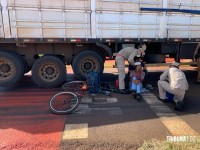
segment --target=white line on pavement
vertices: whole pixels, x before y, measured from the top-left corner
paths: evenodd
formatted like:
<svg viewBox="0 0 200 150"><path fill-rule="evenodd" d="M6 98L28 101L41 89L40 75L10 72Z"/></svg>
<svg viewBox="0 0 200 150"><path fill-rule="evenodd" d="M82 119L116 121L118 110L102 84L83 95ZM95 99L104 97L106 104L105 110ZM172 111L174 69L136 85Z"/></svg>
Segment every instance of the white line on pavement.
<svg viewBox="0 0 200 150"><path fill-rule="evenodd" d="M108 111L110 115L122 115L122 111L121 108L117 107L113 107L109 108L92 108L92 110L97 111Z"/></svg>
<svg viewBox="0 0 200 150"><path fill-rule="evenodd" d="M117 98L111 97L113 98L107 98L107 103L117 103L118 102Z"/></svg>
<svg viewBox="0 0 200 150"><path fill-rule="evenodd" d="M63 135L62 139L65 140L79 139L83 139L88 138L88 124L86 123L82 124L66 124L63 134Z"/></svg>
<svg viewBox="0 0 200 150"><path fill-rule="evenodd" d="M143 99L149 104L152 109L157 115L161 120L162 122L170 132L172 135L176 136L180 136L187 135L185 136L192 135L190 136L199 135L196 131L191 128L186 122L175 114L170 108L160 101L157 98L153 93L146 93L142 94Z"/></svg>
<svg viewBox="0 0 200 150"><path fill-rule="evenodd" d="M88 107L88 105L78 105L81 107L78 107L77 111L75 113L77 114L86 115L94 113L94 111L108 111L109 115L122 115L122 111L121 108L117 107L110 107L106 108L104 107L100 108Z"/></svg>
<svg viewBox="0 0 200 150"><path fill-rule="evenodd" d="M90 98L84 97L86 98L82 98L81 101L81 102L90 104L93 103L104 104L113 103L117 103L118 102L117 98L113 97L109 98L95 98L94 102L93 100L92 102L92 98Z"/></svg>

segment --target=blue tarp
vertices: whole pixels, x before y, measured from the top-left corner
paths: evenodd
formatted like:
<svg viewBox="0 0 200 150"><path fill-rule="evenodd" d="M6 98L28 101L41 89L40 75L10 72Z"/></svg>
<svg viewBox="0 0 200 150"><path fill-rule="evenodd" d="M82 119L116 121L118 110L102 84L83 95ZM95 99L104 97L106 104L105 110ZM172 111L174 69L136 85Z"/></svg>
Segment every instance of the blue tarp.
<svg viewBox="0 0 200 150"><path fill-rule="evenodd" d="M167 12L178 12L187 13L196 14L200 14L200 10L195 10L181 9L174 9L160 8L140 8L141 11L152 11Z"/></svg>

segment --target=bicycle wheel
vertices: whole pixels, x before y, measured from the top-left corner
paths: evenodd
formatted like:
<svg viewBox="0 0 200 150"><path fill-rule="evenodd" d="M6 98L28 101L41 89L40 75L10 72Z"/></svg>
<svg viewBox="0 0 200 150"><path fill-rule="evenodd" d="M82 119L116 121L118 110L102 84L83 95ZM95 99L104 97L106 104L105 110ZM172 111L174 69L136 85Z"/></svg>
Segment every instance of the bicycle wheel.
<svg viewBox="0 0 200 150"><path fill-rule="evenodd" d="M50 99L49 104L49 108L52 113L59 114L59 115L62 114L68 114L73 112L78 106L80 102L80 100L77 96L77 95L71 92L60 92L56 94Z"/></svg>
<svg viewBox="0 0 200 150"><path fill-rule="evenodd" d="M81 91L86 89L83 89L85 85L86 87L86 82L84 81L72 81L64 84L63 84L61 88L64 90L69 91Z"/></svg>

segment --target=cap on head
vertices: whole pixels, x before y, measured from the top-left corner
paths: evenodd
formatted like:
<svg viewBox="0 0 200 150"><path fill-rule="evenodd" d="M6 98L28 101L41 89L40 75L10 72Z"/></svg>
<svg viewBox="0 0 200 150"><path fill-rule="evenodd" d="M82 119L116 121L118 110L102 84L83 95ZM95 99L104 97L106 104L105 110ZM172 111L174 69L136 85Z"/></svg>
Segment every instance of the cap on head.
<svg viewBox="0 0 200 150"><path fill-rule="evenodd" d="M136 55L137 58L140 58L142 56L140 55Z"/></svg>
<svg viewBox="0 0 200 150"><path fill-rule="evenodd" d="M135 62L134 65L136 66L141 65L141 62Z"/></svg>
<svg viewBox="0 0 200 150"><path fill-rule="evenodd" d="M179 67L181 65L177 62L175 62L169 65L172 66Z"/></svg>

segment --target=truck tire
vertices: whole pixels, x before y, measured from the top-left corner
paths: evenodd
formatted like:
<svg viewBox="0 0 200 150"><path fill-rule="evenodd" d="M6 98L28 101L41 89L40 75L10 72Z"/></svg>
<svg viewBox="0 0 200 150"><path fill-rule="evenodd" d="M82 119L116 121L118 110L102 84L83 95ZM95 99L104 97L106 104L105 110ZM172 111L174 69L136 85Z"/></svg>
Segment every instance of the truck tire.
<svg viewBox="0 0 200 150"><path fill-rule="evenodd" d="M4 51L0 52L0 86L2 87L6 86L10 86L14 84L19 81L24 74L24 65L22 60L19 55L12 52L7 52Z"/></svg>
<svg viewBox="0 0 200 150"><path fill-rule="evenodd" d="M91 51L84 51L82 52L77 54L73 60L72 65L73 71L77 79L81 80L85 80L86 78L86 73L89 71L100 71L100 73L103 73L104 68L104 64L102 59L100 55L98 53Z"/></svg>
<svg viewBox="0 0 200 150"><path fill-rule="evenodd" d="M66 67L64 63L58 57L54 56L44 56L36 60L32 67L32 77L34 82L39 86L45 88L52 88L60 86L64 81L65 80L66 72Z"/></svg>

